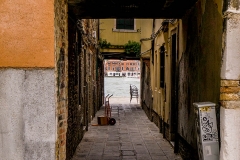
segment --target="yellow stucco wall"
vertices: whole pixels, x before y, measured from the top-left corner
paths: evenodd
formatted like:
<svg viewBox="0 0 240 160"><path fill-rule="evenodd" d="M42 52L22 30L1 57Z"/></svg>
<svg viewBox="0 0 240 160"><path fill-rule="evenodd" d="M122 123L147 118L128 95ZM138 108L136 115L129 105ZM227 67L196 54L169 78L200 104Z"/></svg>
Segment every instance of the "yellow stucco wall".
<svg viewBox="0 0 240 160"><path fill-rule="evenodd" d="M6 0L1 0L0 3L0 61L0 67L54 67L54 0L41 1L13 0L12 1Z"/></svg>
<svg viewBox="0 0 240 160"><path fill-rule="evenodd" d="M155 112L156 112L163 117L164 117L162 113L163 113L164 101L163 92L164 94L164 89L160 88L160 47L165 43L164 38L164 33L162 32L160 32L158 36L155 38L154 45L154 66L152 63L152 66L154 70L154 72L152 72L153 86L153 92L154 96L153 101L153 108ZM155 22L155 26L154 33L156 33L162 25L162 23L163 19L156 19Z"/></svg>
<svg viewBox="0 0 240 160"><path fill-rule="evenodd" d="M173 33L179 34L178 33L178 28L179 20L175 20L174 24L169 23L168 26L168 30L167 32L163 32L161 31L155 39L154 44L154 64L151 63L151 71L152 69L151 76L153 100L153 110L163 117L165 122L169 122L170 118L169 112L170 114L171 98L171 47L171 37ZM165 88L161 88L160 85L160 47L164 44L165 50L166 50L165 61ZM155 34L162 25L163 19L156 19L155 22L155 32L154 30ZM152 60L152 56L150 56L151 62ZM178 61L180 58L178 54L178 56Z"/></svg>
<svg viewBox="0 0 240 160"><path fill-rule="evenodd" d="M153 20L151 19L142 19L141 22L141 39L144 38L150 38L152 33L152 26ZM150 49L151 49L151 42L150 40L148 41L142 41L141 46L141 52L144 52Z"/></svg>
<svg viewBox="0 0 240 160"><path fill-rule="evenodd" d="M134 40L132 41L140 42L140 38L141 20L139 19L135 19L135 31L131 32L123 31L114 31L115 27L116 24L115 19L101 19L100 22L100 27L99 25L100 31L100 37L101 39L105 39L113 45L122 45L126 44L129 40ZM107 51L112 51L110 50L109 50Z"/></svg>
<svg viewBox="0 0 240 160"><path fill-rule="evenodd" d="M103 39L104 39L111 43L111 45L123 45L127 43L130 40L138 42L140 42L141 37L142 38L148 38L151 36L152 32L151 27L152 29L152 19L135 19L134 22L135 28L134 26L134 31L130 31L124 30L119 31L115 30L116 24L116 19L100 19L100 27L99 25L100 31L100 38ZM143 52L150 49L151 47L151 41L145 41L141 43L141 52ZM102 52L124 52L124 49L102 49Z"/></svg>

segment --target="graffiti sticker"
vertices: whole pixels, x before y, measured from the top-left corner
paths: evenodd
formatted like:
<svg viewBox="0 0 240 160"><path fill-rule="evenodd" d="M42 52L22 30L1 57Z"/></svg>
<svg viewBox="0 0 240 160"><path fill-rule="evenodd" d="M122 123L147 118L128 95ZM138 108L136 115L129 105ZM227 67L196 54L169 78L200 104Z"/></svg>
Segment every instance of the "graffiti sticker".
<svg viewBox="0 0 240 160"><path fill-rule="evenodd" d="M204 108L200 108L200 121L202 133L201 132L202 136L202 140L203 142L212 141L218 141L218 136L217 131L216 124L214 124L214 119L215 121L214 116L215 116L211 111L211 107L202 107Z"/></svg>

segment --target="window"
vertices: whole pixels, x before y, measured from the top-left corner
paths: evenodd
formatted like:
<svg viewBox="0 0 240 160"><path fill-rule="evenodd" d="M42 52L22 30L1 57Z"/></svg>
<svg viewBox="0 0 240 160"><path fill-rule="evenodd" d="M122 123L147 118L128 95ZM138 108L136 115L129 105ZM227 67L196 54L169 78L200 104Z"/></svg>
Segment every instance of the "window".
<svg viewBox="0 0 240 160"><path fill-rule="evenodd" d="M119 72L121 71L121 67L116 67L116 71Z"/></svg>
<svg viewBox="0 0 240 160"><path fill-rule="evenodd" d="M121 29L134 30L134 19L116 19L116 29Z"/></svg>
<svg viewBox="0 0 240 160"><path fill-rule="evenodd" d="M160 87L163 88L164 88L165 80L165 50L164 46L161 46L160 49Z"/></svg>
<svg viewBox="0 0 240 160"><path fill-rule="evenodd" d="M123 68L122 66L122 70L125 70Z"/></svg>
<svg viewBox="0 0 240 160"><path fill-rule="evenodd" d="M108 70L110 70L110 67L108 67Z"/></svg>

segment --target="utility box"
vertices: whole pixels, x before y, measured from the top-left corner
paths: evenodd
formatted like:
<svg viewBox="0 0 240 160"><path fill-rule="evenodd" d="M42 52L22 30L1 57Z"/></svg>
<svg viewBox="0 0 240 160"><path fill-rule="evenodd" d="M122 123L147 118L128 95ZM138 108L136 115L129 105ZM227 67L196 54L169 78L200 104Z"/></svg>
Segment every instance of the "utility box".
<svg viewBox="0 0 240 160"><path fill-rule="evenodd" d="M215 108L217 104L210 102L200 102L196 103L193 103L194 107L195 107L196 119L196 126L197 134L199 160L219 160L219 142L217 125Z"/></svg>

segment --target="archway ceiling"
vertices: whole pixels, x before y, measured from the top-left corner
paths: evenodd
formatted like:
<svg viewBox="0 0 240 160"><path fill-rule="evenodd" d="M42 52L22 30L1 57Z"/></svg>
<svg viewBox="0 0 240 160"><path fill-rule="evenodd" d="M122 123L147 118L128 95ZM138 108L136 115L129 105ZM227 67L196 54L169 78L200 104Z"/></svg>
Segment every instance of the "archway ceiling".
<svg viewBox="0 0 240 160"><path fill-rule="evenodd" d="M185 14L187 10L191 8L197 0L68 0L69 8L69 14L75 18L92 18L96 19L105 18L181 18Z"/></svg>

